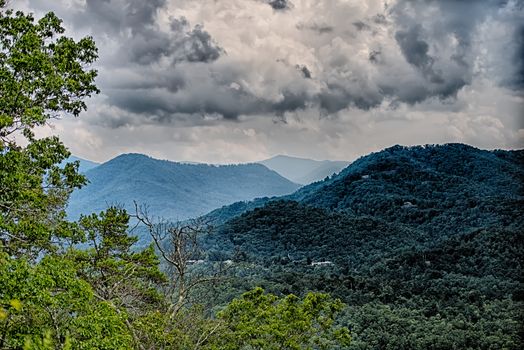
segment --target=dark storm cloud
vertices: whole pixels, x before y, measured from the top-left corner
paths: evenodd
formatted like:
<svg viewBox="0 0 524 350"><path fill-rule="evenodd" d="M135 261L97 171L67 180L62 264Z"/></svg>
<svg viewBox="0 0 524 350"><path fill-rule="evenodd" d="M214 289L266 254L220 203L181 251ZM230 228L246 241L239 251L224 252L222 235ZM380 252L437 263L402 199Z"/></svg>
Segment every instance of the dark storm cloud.
<svg viewBox="0 0 524 350"><path fill-rule="evenodd" d="M362 21L355 21L357 22L353 22L353 26L358 30L360 31L364 30L368 30L372 28L367 24Z"/></svg>
<svg viewBox="0 0 524 350"><path fill-rule="evenodd" d="M168 34L149 28L142 28L139 32L135 33L133 37L126 40L126 45L120 48L124 51L121 55L130 61L142 65L148 65L156 62L163 57L171 55L174 51L173 42Z"/></svg>
<svg viewBox="0 0 524 350"><path fill-rule="evenodd" d="M173 53L175 56L175 61L181 61L186 60L190 62L210 62L218 59L224 50L215 43L209 33L205 31L201 25L197 25L191 30L186 32L178 42L175 41ZM178 30L179 25L178 23L173 27L173 23L181 21L174 19L172 23L172 28L175 27L174 33L179 33ZM186 20L182 18L183 22L187 24Z"/></svg>
<svg viewBox="0 0 524 350"><path fill-rule="evenodd" d="M400 31L396 33L395 38L399 45L403 54L408 62L419 69L423 74L427 78L433 83L442 83L444 82L442 78L438 76L433 69L434 58L428 54L429 48L428 43L420 38L421 28L420 24L411 28L407 31Z"/></svg>
<svg viewBox="0 0 524 350"><path fill-rule="evenodd" d="M137 123L137 118L144 123L162 123L169 124L183 118L195 117L193 122L198 125L207 116L217 116L221 119L236 120L242 115L265 114L271 114L281 116L286 112L304 109L312 98L305 91L282 90L281 98L275 101L259 97L245 90L231 88L205 81L201 86L197 86L194 91L181 91L174 95L163 89L117 89L110 92L110 101L112 105L130 113L126 115L122 115L113 122L112 118L101 120L104 125L112 127L118 127Z"/></svg>
<svg viewBox="0 0 524 350"><path fill-rule="evenodd" d="M220 8L231 18L231 23L224 23L225 16L214 18L212 14L186 7L184 12L194 23L181 16L168 0L86 0L85 6L61 15L82 30L89 29L101 47L101 87L107 104L121 110L121 115L104 119L104 123L113 127L144 123L171 123L194 116L195 125L210 115L221 119L236 120L241 116L264 115L274 116L307 109L314 109L323 115L336 113L348 108L368 110L384 103L394 107L404 103L412 105L431 99L453 99L464 86L472 84L476 60L481 54L473 52L478 29L486 20L517 23L521 16L515 14L510 1L466 1L436 0L416 1L400 0L385 8L380 6L360 14L353 14L354 8L341 2L330 5L312 1L287 12L294 5L286 0L232 1ZM505 58L509 63L492 74L501 75L500 82L516 89L524 86L524 59L523 28L520 24ZM280 14L261 19L251 9L269 5ZM205 28L222 31L224 42L234 47L230 50L222 47ZM234 19L243 17L240 10L245 10L252 22L250 26L238 27ZM279 22L295 23L268 34L267 30ZM300 16L308 7L315 11L312 16ZM206 26L204 21L221 21L218 26ZM285 57L285 64L275 64L275 57Z"/></svg>
<svg viewBox="0 0 524 350"><path fill-rule="evenodd" d="M296 67L302 74L306 79L311 79L312 77L311 71L304 65L305 66L300 65L296 65Z"/></svg>
<svg viewBox="0 0 524 350"><path fill-rule="evenodd" d="M194 115L196 123L207 115L216 115L223 119L236 120L242 115L256 115L265 114L282 116L286 113L314 107L327 116L351 107L366 110L379 106L387 98L393 108L400 103L415 104L431 98L445 99L454 98L461 89L472 82L475 56L471 54L473 33L486 18L507 5L507 1L400 1L383 13L349 22L363 38L372 37L379 27L392 28L394 43L399 49L407 65L413 67L413 71L397 79L389 79L389 67L395 64L390 55L383 53L380 47L369 50L368 64L377 67L382 73L370 79L366 72L367 67L354 68L351 60L341 57L345 62L333 61L334 66L324 64L314 77L307 66L300 64L288 64L290 69L294 67L301 73L302 81L289 78L291 86L277 82L272 89L279 93L279 98L270 98L258 94L252 89L230 87L250 74L249 67L231 71L223 66L208 69L199 65L212 63L226 53L200 25L192 27L184 17L172 18L169 30L159 30L155 18L157 11L166 5L164 1L158 0L152 3L130 2L121 18L106 4L106 16L123 28L130 27L133 35L127 39L120 55L125 56L133 63L145 66L157 80L155 88L149 90L140 88L110 91L108 102L149 122L168 123ZM296 27L334 38L342 33L334 33L334 26L314 23L299 23ZM274 10L285 10L292 6L289 1L282 0L266 1ZM350 78L330 77L332 71L351 71L355 69L363 70ZM163 73L152 68L164 60L172 66L162 66ZM433 18L424 17L430 7L436 11ZM449 44L451 34L457 42L453 47ZM315 91L308 90L312 83L320 87ZM512 84L519 85L518 75ZM515 62L521 62L517 52ZM348 65L343 69L339 64Z"/></svg>
<svg viewBox="0 0 524 350"><path fill-rule="evenodd" d="M321 113L327 115L335 113L349 107L355 107L359 109L367 110L380 104L384 97L376 93L365 91L358 92L349 90L347 87L339 84L328 84L317 97Z"/></svg>
<svg viewBox="0 0 524 350"><path fill-rule="evenodd" d="M103 124L116 127L147 122L164 123L177 116L188 114L219 114L226 118L234 118L250 104L241 101L230 94L218 94L212 97L200 91L200 98L185 97L176 99L173 94L182 91L192 78L183 72L178 66L183 63L190 64L204 64L215 61L225 52L204 29L202 25L191 26L185 17L171 17L167 28L161 28L157 18L158 12L166 7L166 0L143 1L139 0L87 0L85 8L75 18L84 20L79 25L93 23L97 25L92 29L103 28L111 40L110 45L116 45L104 57L106 61L104 68L108 73L104 81L103 91L107 97L106 101L109 105L117 107L124 112L113 118L98 118ZM103 32L100 37L104 40Z"/></svg>
<svg viewBox="0 0 524 350"><path fill-rule="evenodd" d="M267 0L268 4L275 10L285 10L290 8L291 4L291 2L287 0Z"/></svg>
<svg viewBox="0 0 524 350"><path fill-rule="evenodd" d="M74 19L75 24L81 26L88 26L95 30L103 29L99 34L106 34L117 41L120 51L120 56L119 64L127 60L137 64L146 65L152 64L165 57L169 58L174 63L183 61L198 62L209 62L217 59L224 52L200 24L192 28L189 23L184 17L178 18L171 18L170 30L162 30L158 25L157 15L160 10L165 9L166 0L86 0L86 4L83 10L77 13Z"/></svg>
<svg viewBox="0 0 524 350"><path fill-rule="evenodd" d="M313 31L319 34L326 34L331 33L334 31L334 27L326 24L319 24L315 23L311 24L300 23L295 27L300 30L308 30Z"/></svg>
<svg viewBox="0 0 524 350"><path fill-rule="evenodd" d="M524 24L516 30L514 35L515 39L514 41L517 48L514 53L513 60L516 70L514 77L510 81L509 85L513 87L518 90L524 90Z"/></svg>
<svg viewBox="0 0 524 350"><path fill-rule="evenodd" d="M373 63L377 63L380 62L380 58L381 52L378 50L371 50L368 57L369 57L369 61Z"/></svg>
<svg viewBox="0 0 524 350"><path fill-rule="evenodd" d="M395 39L406 61L418 71L426 81L426 85L421 85L414 89L391 84L380 84L383 91L390 93L396 100L409 103L416 103L432 97L445 98L454 97L464 86L472 83L475 57L472 53L472 40L480 25L490 16L494 16L500 11L515 12L514 8L510 8L510 2L493 0L481 1L457 1L445 0L441 1L431 0L417 2L402 0L395 4L390 10L390 17L394 22L397 29L395 33ZM433 17L425 17L431 9L436 10ZM450 37L456 41L456 45L450 45ZM503 20L511 20L509 15Z"/></svg>
<svg viewBox="0 0 524 350"><path fill-rule="evenodd" d="M157 11L166 5L166 0L150 0L146 1L140 0L86 0L84 10L79 13L75 16L75 25L81 25L91 27L100 26L97 28L105 31L118 32L125 28L129 28L136 32L149 25L154 25Z"/></svg>
<svg viewBox="0 0 524 350"><path fill-rule="evenodd" d="M235 120L242 114L250 114L254 111L262 112L268 106L254 96L241 91L222 88L222 89L211 91L201 91L200 96L191 95L186 97L174 98L166 94L149 91L115 92L113 102L117 106L128 111L135 113L142 114L144 119L150 122L172 123L174 115L193 115L204 117L207 115L218 115L225 119Z"/></svg>

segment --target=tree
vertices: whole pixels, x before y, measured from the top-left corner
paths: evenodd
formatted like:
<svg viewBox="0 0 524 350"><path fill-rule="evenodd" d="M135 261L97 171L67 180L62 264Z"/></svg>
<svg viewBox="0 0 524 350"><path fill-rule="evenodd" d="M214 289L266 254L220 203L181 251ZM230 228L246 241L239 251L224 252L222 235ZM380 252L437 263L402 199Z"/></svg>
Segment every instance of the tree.
<svg viewBox="0 0 524 350"><path fill-rule="evenodd" d="M85 183L85 178L77 173L78 163L69 163L64 168L58 165L71 154L57 137L35 138L33 127L44 125L51 119L70 114L77 116L86 106L84 99L99 91L94 84L96 71L88 67L97 59L97 51L94 41L88 37L76 41L63 35L64 30L59 19L51 12L36 22L32 15L6 9L6 0L0 0L0 247L11 255L34 258L44 250L53 249L52 239L74 236L75 231L64 219L64 207L71 191ZM21 146L20 139L25 139L26 146Z"/></svg>
<svg viewBox="0 0 524 350"><path fill-rule="evenodd" d="M281 299L271 294L265 294L263 288L257 288L244 294L238 299L234 300L217 316L226 324L220 335L210 347L212 349L238 350L243 349L286 350L313 349L335 349L341 346L348 346L351 339L349 331L346 327L338 327L335 323L335 316L343 309L344 305L340 300L332 300L327 294L315 293L308 293L302 300L293 294Z"/></svg>
<svg viewBox="0 0 524 350"><path fill-rule="evenodd" d="M77 265L79 277L88 282L92 287L95 297L100 301L110 304L124 320L129 331L133 336L136 348L141 348L140 341L134 326L133 322L151 311L163 308L163 297L158 290L158 286L165 281L165 275L159 270L159 260L152 245L141 251L132 250L139 239L128 234L129 216L124 209L111 207L103 212L80 217L79 226L83 231L90 248L83 250L72 249L67 256Z"/></svg>
<svg viewBox="0 0 524 350"><path fill-rule="evenodd" d="M65 221L64 207L71 191L85 183L85 178L77 173L78 163L70 163L61 168L59 164L71 154L57 137L35 138L34 128L48 123L50 119L62 117L68 114L76 116L87 108L84 99L99 91L94 84L96 71L88 68L97 57L97 50L91 37L76 41L63 35L64 30L59 19L51 12L36 22L32 15L6 9L6 0L0 1L0 348L33 349L68 347L76 349L99 348L112 349L129 348L132 343L122 318L109 303L96 300L91 287L86 281L78 278L77 266L63 255L61 242L67 239L72 243L80 241L82 233L75 224Z"/></svg>
<svg viewBox="0 0 524 350"><path fill-rule="evenodd" d="M70 344L75 349L89 349L93 348L116 349L132 347L132 338L125 325L125 318L116 312L113 306L106 302L101 302L95 298L90 285L85 281L78 278L76 266L72 261L61 256L47 255L36 264L31 264L25 259L13 259L4 253L0 253L0 312L0 349L19 349L26 345L30 349L40 349L39 344L43 342L53 344L53 349Z"/></svg>
<svg viewBox="0 0 524 350"><path fill-rule="evenodd" d="M174 223L162 221L157 223L148 215L147 208L140 208L135 202L136 212L136 217L148 230L159 253L167 264L168 274L170 281L170 289L167 294L173 296L172 314L175 315L180 308L186 305L192 290L201 284L217 280L223 271L222 266L216 271L210 266L198 273L198 265L203 262L204 253L200 243L201 237L211 232L211 226L201 219L190 220L184 223L178 222Z"/></svg>
<svg viewBox="0 0 524 350"><path fill-rule="evenodd" d="M98 298L115 303L129 310L138 310L146 304L153 304L159 297L156 286L165 281L165 276L159 269L159 260L151 244L147 249L139 251L133 249L138 240L137 236L131 236L128 231L129 217L126 210L114 207L110 207L104 212L81 217L79 221L80 227L84 232L90 248L83 250L72 250L73 259L78 263L79 275L91 284Z"/></svg>

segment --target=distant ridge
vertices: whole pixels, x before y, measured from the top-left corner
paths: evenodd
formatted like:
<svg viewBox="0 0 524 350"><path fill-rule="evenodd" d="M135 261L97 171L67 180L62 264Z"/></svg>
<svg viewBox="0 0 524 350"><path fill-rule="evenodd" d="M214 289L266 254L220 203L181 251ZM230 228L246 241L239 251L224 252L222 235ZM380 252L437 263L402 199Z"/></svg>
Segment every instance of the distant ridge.
<svg viewBox="0 0 524 350"><path fill-rule="evenodd" d="M385 216L389 220L410 222L412 211L399 210L404 205L411 203L416 211L429 221L425 224L433 229L441 224L447 224L440 215L452 211L463 221L459 226L467 224L474 228L476 223L494 217L490 205L514 200L523 190L522 179L524 175L524 151L481 150L468 145L455 143L453 144L417 146L395 146L361 157L342 170L338 174L327 179L304 186L291 195L284 196L280 199L297 201L311 206L332 210L349 212L360 215ZM223 222L242 213L265 205L269 199L238 203L218 209L207 214L217 222Z"/></svg>
<svg viewBox="0 0 524 350"><path fill-rule="evenodd" d="M337 161L325 160L321 161L304 158L293 157L282 155L277 155L277 156L258 162L277 172L283 176L296 183L303 184L308 184L316 181L323 180L326 176L330 176L338 172L347 166L350 163L346 161Z"/></svg>
<svg viewBox="0 0 524 350"><path fill-rule="evenodd" d="M80 173L84 173L100 165L100 163L95 162L88 160L72 155L69 157L64 161L61 163L64 164L70 162L79 161L80 165L79 166L79 171Z"/></svg>
<svg viewBox="0 0 524 350"><path fill-rule="evenodd" d="M133 201L149 206L150 213L168 219L185 219L201 215L214 209L233 202L251 200L258 197L284 195L294 192L299 186L260 164L218 165L178 163L165 160L158 160L142 154L124 154L84 172L90 182L85 187L73 193L67 211L69 218L76 219L82 214L101 211L109 205L121 205L129 210L133 209Z"/></svg>

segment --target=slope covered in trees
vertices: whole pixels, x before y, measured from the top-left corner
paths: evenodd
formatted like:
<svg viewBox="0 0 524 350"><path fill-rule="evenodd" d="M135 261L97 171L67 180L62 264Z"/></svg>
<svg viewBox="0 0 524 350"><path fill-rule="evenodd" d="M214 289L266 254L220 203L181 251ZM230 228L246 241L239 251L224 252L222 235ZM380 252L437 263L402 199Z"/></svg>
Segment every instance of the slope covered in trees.
<svg viewBox="0 0 524 350"><path fill-rule="evenodd" d="M218 298L249 288L254 285L259 285L275 293L293 293L299 295L310 290L327 292L342 299L348 306L344 319L352 331L353 341L350 349L428 349L464 348L468 349L521 348L524 296L522 272L524 251L523 225L483 228L441 239L433 239L419 231L396 224L388 225L368 217L357 217L339 213L331 213L292 202L275 202L233 220L224 227L223 242L214 241L215 247L224 247L239 268L233 271L229 287L216 292ZM218 250L209 254L223 259Z"/></svg>
<svg viewBox="0 0 524 350"><path fill-rule="evenodd" d="M371 215L391 221L412 224L439 234L463 231L467 228L483 227L492 224L510 224L518 217L520 205L523 199L524 151L487 151L461 144L447 144L445 145L406 147L396 146L361 158L353 163L338 175L327 181L314 184L299 190L289 198L318 207L361 215Z"/></svg>
<svg viewBox="0 0 524 350"><path fill-rule="evenodd" d="M359 159L334 177L302 188L293 194L278 200L267 199L223 208L211 214L224 220L226 213L238 215L221 226L219 233L207 240L210 259L233 259L238 264L229 287L216 293L218 297L260 285L274 292L299 294L312 290L328 292L341 298L349 305L345 319L353 330L353 349L438 349L461 348L470 349L519 348L523 341L521 333L524 283L522 273L524 251L523 186L523 151L484 151L460 144L418 147L394 147Z"/></svg>
<svg viewBox="0 0 524 350"><path fill-rule="evenodd" d="M492 151L482 150L463 144L446 144L409 147L396 146L360 158L337 174L327 179L302 187L294 193L280 198L297 201L311 206L360 215L369 215L391 221L416 225L430 231L440 233L484 226L490 223L512 223L520 212L524 192L523 177L524 151ZM220 224L247 211L264 205L273 199L266 198L255 201L235 203L213 211L207 215Z"/></svg>
<svg viewBox="0 0 524 350"><path fill-rule="evenodd" d="M67 211L70 218L77 219L81 213L101 211L111 204L118 204L129 210L134 208L133 201L149 206L150 211L156 215L175 220L182 220L200 215L221 206L241 200L250 200L258 197L284 195L295 191L299 186L259 164L225 165L218 166L212 165L179 163L161 160L138 154L126 154L117 157L85 173L89 183L80 190L72 194Z"/></svg>

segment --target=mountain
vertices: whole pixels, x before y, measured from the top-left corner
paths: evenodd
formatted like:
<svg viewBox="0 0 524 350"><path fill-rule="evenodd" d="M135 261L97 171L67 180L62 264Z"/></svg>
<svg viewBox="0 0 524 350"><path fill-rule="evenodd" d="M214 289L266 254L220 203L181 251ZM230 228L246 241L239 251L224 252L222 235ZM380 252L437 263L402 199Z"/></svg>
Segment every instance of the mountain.
<svg viewBox="0 0 524 350"><path fill-rule="evenodd" d="M417 225L440 234L458 232L468 227L473 229L492 224L508 224L503 218L516 215L524 193L523 177L524 151L488 151L461 144L448 144L446 145L407 147L395 146L359 159L336 176L324 182L304 187L289 197L302 203L332 210L384 218L389 221Z"/></svg>
<svg viewBox="0 0 524 350"><path fill-rule="evenodd" d="M69 217L74 220L82 213L97 212L104 209L109 205L122 205L128 209L133 209L133 201L148 206L151 214L169 219L185 219L198 216L213 209L236 201L253 199L257 197L284 195L294 191L300 186L259 164L225 165L218 166L214 165L179 163L155 159L139 154L124 154L85 172L90 184L72 194L67 211Z"/></svg>
<svg viewBox="0 0 524 350"><path fill-rule="evenodd" d="M311 258L335 260L338 248L345 256L355 242L355 235L362 234L373 242L382 253L392 247L424 245L429 246L449 237L491 227L514 229L524 224L522 213L524 206L524 151L487 151L460 144L410 147L395 146L359 159L333 177L301 188L292 194L278 198L261 198L254 201L236 203L216 210L207 215L222 224L222 234L229 236L228 241L235 242L237 236L242 237L240 245L257 255L269 249L276 256L285 256L286 252L278 252L274 246L310 250ZM300 239L289 232L296 232L305 240L304 247L299 248ZM363 220L372 226L360 229L357 223ZM312 246L321 244L322 248ZM256 244L261 238L263 243Z"/></svg>
<svg viewBox="0 0 524 350"><path fill-rule="evenodd" d="M221 285L215 297L217 301L228 300L237 293L259 285L274 293L302 295L309 291L327 292L342 299L348 306L343 323L350 325L353 339L350 349L446 349L453 348L484 349L497 348L520 349L524 341L521 329L524 319L521 311L524 306L524 278L522 274L524 250L524 151L488 151L461 144L448 144L410 147L396 146L360 158L334 176L301 188L291 195L232 204L209 214L222 222L216 233L202 239L209 261L234 261L227 285Z"/></svg>
<svg viewBox="0 0 524 350"><path fill-rule="evenodd" d="M258 162L262 164L294 182L301 184L308 184L316 181L323 180L326 176L330 176L338 172L349 164L349 162L341 161L332 161L328 160L320 161L302 158L293 157L281 155L278 155L269 159Z"/></svg>
<svg viewBox="0 0 524 350"><path fill-rule="evenodd" d="M446 144L410 147L396 146L359 158L339 173L327 179L302 187L291 195L281 197L281 199L297 201L311 206L361 215L377 216L392 221L425 225L429 230L440 230L444 224L447 228L463 225L474 228L483 226L489 221L496 222L505 213L518 213L518 203L522 202L524 171L522 165L524 161L524 151L486 151L462 144ZM250 202L238 203L218 209L208 214L220 222L224 222L247 211L264 205L272 199L266 199ZM453 214L455 222L447 222L449 214Z"/></svg>
<svg viewBox="0 0 524 350"><path fill-rule="evenodd" d="M79 161L80 165L79 166L79 171L80 173L84 173L100 165L100 163L98 163L84 159L72 155L60 164L64 165L66 163L70 162Z"/></svg>

